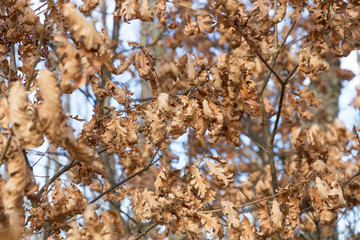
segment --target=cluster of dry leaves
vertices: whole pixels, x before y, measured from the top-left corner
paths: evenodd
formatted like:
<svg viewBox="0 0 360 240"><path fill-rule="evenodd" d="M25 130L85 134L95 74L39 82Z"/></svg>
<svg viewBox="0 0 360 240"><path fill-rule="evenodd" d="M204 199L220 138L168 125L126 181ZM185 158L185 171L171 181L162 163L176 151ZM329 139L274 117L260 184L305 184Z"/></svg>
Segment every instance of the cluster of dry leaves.
<svg viewBox="0 0 360 240"><path fill-rule="evenodd" d="M188 1L117 0L113 20L126 23L140 19L152 42L146 45L129 41L130 52L124 50L119 40L109 35L105 25L99 33L88 17L100 4L99 0L84 0L81 7L67 1L49 0L35 11L30 0L5 0L0 3L0 119L1 135L0 142L1 164L6 165L6 174L0 177L0 234L7 239L29 238L42 232L49 239L138 239L148 234L155 240L171 236L189 239L248 239L283 238L288 239L325 238L331 235L340 215L353 210L360 204L360 167L358 154L360 142L356 127L352 133L337 118L329 122L315 122L313 109L322 107L323 101L305 83L307 78L326 89L328 85L321 76L322 71L333 72L341 80L350 80L354 75L350 71L329 67L332 59L348 56L350 52L360 47L360 1L326 1L264 0L248 3L232 0L214 0L198 4ZM69 163L39 190L33 173L40 171L36 164L33 168L28 158L30 152L44 144L45 137L53 150L67 156ZM84 124L77 137L69 120L84 121L77 116L71 116L63 107L64 96L80 92L94 99L92 117ZM150 99L135 99L129 86L113 81L114 77L129 72L133 81L140 77L143 86L148 86ZM186 167L174 169L177 158L170 145L181 136L186 137ZM360 93L353 103L355 108L360 108ZM100 201L111 204L110 210L98 205ZM68 180L59 177L68 170ZM126 213L120 206L130 207ZM105 104L114 98L114 105Z"/></svg>

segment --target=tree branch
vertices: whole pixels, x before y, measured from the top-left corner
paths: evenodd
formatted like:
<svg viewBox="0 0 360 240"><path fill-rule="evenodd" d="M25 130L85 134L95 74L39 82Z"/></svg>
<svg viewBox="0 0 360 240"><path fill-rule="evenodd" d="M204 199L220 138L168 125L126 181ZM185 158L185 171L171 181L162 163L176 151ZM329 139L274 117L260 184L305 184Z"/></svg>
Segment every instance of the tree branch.
<svg viewBox="0 0 360 240"><path fill-rule="evenodd" d="M91 204L95 202L101 198L108 193L112 191L120 186L133 178L149 169L152 165L156 163L159 159L158 158L155 162L154 160L158 153L159 149L157 149L152 159L148 165L142 169L137 172L134 173L130 175L130 176L116 184L100 194L88 203L89 204Z"/></svg>
<svg viewBox="0 0 360 240"><path fill-rule="evenodd" d="M155 223L152 225L146 230L138 236L135 240L139 240L140 239L144 236L154 228L159 225L156 223Z"/></svg>
<svg viewBox="0 0 360 240"><path fill-rule="evenodd" d="M239 205L237 208L241 208L258 203L263 201L272 199L290 191L291 191L304 184L305 184L311 180L315 175L311 175L310 177L293 186L288 189L281 192L279 192L270 196L266 197L256 200ZM199 212L201 213L211 213L220 212L224 209L222 208L218 209L204 211Z"/></svg>
<svg viewBox="0 0 360 240"><path fill-rule="evenodd" d="M271 142L273 143L276 135L279 122L281 114L285 92L286 85L291 78L294 74L296 71L298 67L298 65L297 64L285 80L282 80L283 84L281 84L281 90L279 102L279 105L276 118L274 125L274 127L271 136Z"/></svg>
<svg viewBox="0 0 360 240"><path fill-rule="evenodd" d="M40 197L47 187L49 186L58 178L64 173L71 169L74 166L80 163L80 161L75 161L74 159L71 163L65 166L59 171L50 179L49 180L36 194L35 197Z"/></svg>
<svg viewBox="0 0 360 240"><path fill-rule="evenodd" d="M48 6L46 11L44 24L41 33L40 38L40 42L36 50L37 54L36 54L34 63L32 67L32 70L27 80L26 87L27 92L30 88L31 83L33 79L35 73L35 69L40 59L40 55L41 53L40 51L43 44L45 40L45 36L46 28L48 24L48 19L50 7L51 9L52 5L53 7L52 0L48 0L50 1L47 1Z"/></svg>

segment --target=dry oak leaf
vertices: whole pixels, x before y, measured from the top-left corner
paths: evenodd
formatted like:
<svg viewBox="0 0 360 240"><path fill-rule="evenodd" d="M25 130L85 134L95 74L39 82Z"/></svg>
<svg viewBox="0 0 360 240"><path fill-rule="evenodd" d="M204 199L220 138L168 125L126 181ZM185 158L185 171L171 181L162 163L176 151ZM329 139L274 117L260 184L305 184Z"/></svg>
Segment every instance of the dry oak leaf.
<svg viewBox="0 0 360 240"><path fill-rule="evenodd" d="M6 167L10 178L9 179L4 186L1 187L1 192L2 204L4 208L4 212L7 217L7 221L11 229L13 229L15 234L18 235L23 232L23 217L24 213L23 204L23 197L26 195L31 195L37 190L37 186L34 182L34 178L32 172L27 165L21 148L12 143L12 145L8 151L7 156Z"/></svg>
<svg viewBox="0 0 360 240"><path fill-rule="evenodd" d="M320 199L326 203L326 208L333 210L335 210L344 206L345 206L345 202L342 191L341 187L337 182L333 181L330 181L333 179L328 178L327 181L322 180L320 177L316 177L315 180L315 185L317 190L318 196L319 194Z"/></svg>
<svg viewBox="0 0 360 240"><path fill-rule="evenodd" d="M1 97L0 102L0 128L8 128L10 121L10 108L9 103L7 98L3 97Z"/></svg>
<svg viewBox="0 0 360 240"><path fill-rule="evenodd" d="M266 205L261 205L259 210L257 218L259 219L259 227L260 231L256 233L262 237L270 236L274 231L274 229L272 226L272 224L270 216L266 208Z"/></svg>
<svg viewBox="0 0 360 240"><path fill-rule="evenodd" d="M51 144L57 147L62 143L64 136L63 137L66 126L65 119L63 112L62 103L60 98L61 94L61 90L57 87L57 80L53 74L49 71L45 69L42 69L38 78L37 79L37 84L39 88L40 94L43 99L43 103L38 106L39 123L38 127L41 131L45 133Z"/></svg>
<svg viewBox="0 0 360 240"><path fill-rule="evenodd" d="M126 0L121 4L121 8L120 8L114 12L114 18L115 18L119 21L121 21L122 16L124 20L124 22L128 23L128 21L138 18L140 18L140 13L139 11L140 7L139 0Z"/></svg>
<svg viewBox="0 0 360 240"><path fill-rule="evenodd" d="M106 80L108 80L106 83L106 89L114 98L118 103L122 105L127 106L128 103L131 103L127 101L127 95L125 90L117 86L109 79Z"/></svg>
<svg viewBox="0 0 360 240"><path fill-rule="evenodd" d="M196 35L200 33L200 31L199 27L196 22L192 21L192 20L189 14L187 14L186 19L187 24L186 25L184 28L184 33L189 36Z"/></svg>
<svg viewBox="0 0 360 240"><path fill-rule="evenodd" d="M219 164L212 163L211 161L207 160L206 161L206 162L209 167L209 175L213 175L217 181L226 186L227 186L233 181L232 176L233 178L233 174L231 173L227 173L228 171L227 166L223 167Z"/></svg>
<svg viewBox="0 0 360 240"><path fill-rule="evenodd" d="M287 5L286 0L279 0L278 2L280 6L278 6L277 11L275 15L271 20L272 22L276 24L277 23L281 22L284 18L286 14Z"/></svg>
<svg viewBox="0 0 360 240"><path fill-rule="evenodd" d="M166 12L166 0L158 0L155 4L155 12L160 23L164 26L166 26L166 20L165 16Z"/></svg>
<svg viewBox="0 0 360 240"><path fill-rule="evenodd" d="M67 231L67 235L66 239L69 240L77 240L81 239L81 234L79 228L79 227L76 222L77 221L73 221L68 225L70 225L70 229Z"/></svg>
<svg viewBox="0 0 360 240"><path fill-rule="evenodd" d="M223 126L224 122L224 117L220 109L211 101L204 99L202 105L203 103L203 111L204 115L207 119L211 121L209 131L209 137L211 138L209 142L211 144L215 143L220 137L222 133Z"/></svg>
<svg viewBox="0 0 360 240"><path fill-rule="evenodd" d="M176 139L180 136L181 136L185 133L187 128L184 121L184 115L182 111L178 110L177 110L174 117L171 119L171 123L167 126L167 131L172 135L172 139Z"/></svg>
<svg viewBox="0 0 360 240"><path fill-rule="evenodd" d="M72 129L68 127L65 131L65 144L66 148L71 156L76 160L82 161L86 164L90 165L98 156L97 152L91 148L86 145L86 144L81 142L77 139L75 139Z"/></svg>
<svg viewBox="0 0 360 240"><path fill-rule="evenodd" d="M275 231L280 231L283 227L282 221L283 217L283 214L280 209L280 205L278 201L275 199L274 201L273 199L271 210L271 219L273 224L271 225L274 227Z"/></svg>
<svg viewBox="0 0 360 240"><path fill-rule="evenodd" d="M211 213L204 214L200 213L197 213L197 215L199 215L201 219L201 223L203 224L203 229L208 233L212 234L213 237L217 235L219 232L221 227L221 223L218 217L213 217Z"/></svg>
<svg viewBox="0 0 360 240"><path fill-rule="evenodd" d="M104 44L100 36L93 25L85 20L85 18L79 14L76 8L76 5L72 3L68 3L63 6L63 13L69 28L72 32L74 39L78 42L80 42L82 38L86 50L97 50Z"/></svg>
<svg viewBox="0 0 360 240"><path fill-rule="evenodd" d="M200 32L211 33L214 31L215 27L213 19L210 16L206 15L202 15L198 16L197 20Z"/></svg>
<svg viewBox="0 0 360 240"><path fill-rule="evenodd" d="M60 83L62 87L66 90L73 88L76 89L81 87L86 82L86 78L82 72L82 68L80 58L81 58L80 54L67 39L66 37L58 33L54 35L54 41L58 44L58 48L56 50L56 55L60 58L61 62L59 66L61 71L60 79L61 79ZM72 79L74 79L74 84L75 85L71 86Z"/></svg>
<svg viewBox="0 0 360 240"><path fill-rule="evenodd" d="M86 16L88 16L90 12L91 11L96 8L99 4L99 0L81 0L85 3L79 8L80 12L81 12Z"/></svg>
<svg viewBox="0 0 360 240"><path fill-rule="evenodd" d="M281 237L286 238L292 238L294 235L295 230L298 225L299 225L300 221L300 213L299 202L296 197L292 195L285 205L284 212L286 216L284 223L284 228L283 228L281 233Z"/></svg>
<svg viewBox="0 0 360 240"><path fill-rule="evenodd" d="M154 12L150 11L149 5L149 1L147 0L142 0L142 3L140 13L140 20L147 22L146 21L152 22L154 19Z"/></svg>
<svg viewBox="0 0 360 240"><path fill-rule="evenodd" d="M146 116L146 120L149 125L149 135L153 143L160 146L163 141L166 134L166 122L165 120L157 110L155 105L153 104L149 104L144 107L143 112L144 112Z"/></svg>
<svg viewBox="0 0 360 240"><path fill-rule="evenodd" d="M227 225L233 228L239 228L240 226L240 221L238 212L235 209L235 207L233 203L229 201L221 201L222 210L224 215L226 216L227 214Z"/></svg>
<svg viewBox="0 0 360 240"><path fill-rule="evenodd" d="M103 238L102 234L101 233L102 228L101 224L102 225L99 218L95 212L95 205L87 205L84 215L84 220L87 225L89 232L94 240L102 240Z"/></svg>
<svg viewBox="0 0 360 240"><path fill-rule="evenodd" d="M174 115L174 109L175 108L171 107L170 102L171 98L170 97L167 93L162 93L158 96L157 103L158 108L163 115L167 117Z"/></svg>
<svg viewBox="0 0 360 240"><path fill-rule="evenodd" d="M139 73L140 77L145 79L146 80L150 80L154 79L154 75L152 69L149 58L142 52L141 53L137 52L135 54L135 60L134 64L136 68Z"/></svg>
<svg viewBox="0 0 360 240"><path fill-rule="evenodd" d="M193 166L192 166L190 172L191 170L191 179L189 183L190 186L194 187L197 192L197 195L201 198L206 198L207 200L212 199L214 199L215 192L211 190L210 186L209 185L208 180L200 171L197 167Z"/></svg>
<svg viewBox="0 0 360 240"><path fill-rule="evenodd" d="M255 231L253 227L251 225L247 217L245 216L244 215L243 220L241 223L241 228L240 226L242 233L240 239L241 240L255 240Z"/></svg>
<svg viewBox="0 0 360 240"><path fill-rule="evenodd" d="M8 99L9 103L10 120L14 134L20 141L21 145L26 149L30 149L35 148L41 146L44 141L43 136L40 131L36 128L37 120L37 109L28 103L27 93L25 91L20 81L12 82Z"/></svg>
<svg viewBox="0 0 360 240"><path fill-rule="evenodd" d="M159 195L166 192L168 188L167 176L167 171L165 167L162 167L161 170L158 175L154 183L155 192L158 196Z"/></svg>
<svg viewBox="0 0 360 240"><path fill-rule="evenodd" d="M205 140L205 136L204 136L207 129L207 125L205 121L204 116L199 105L198 100L194 99L191 100L191 101L193 109L195 109L194 119L193 122L192 126L196 131L196 138L202 141Z"/></svg>

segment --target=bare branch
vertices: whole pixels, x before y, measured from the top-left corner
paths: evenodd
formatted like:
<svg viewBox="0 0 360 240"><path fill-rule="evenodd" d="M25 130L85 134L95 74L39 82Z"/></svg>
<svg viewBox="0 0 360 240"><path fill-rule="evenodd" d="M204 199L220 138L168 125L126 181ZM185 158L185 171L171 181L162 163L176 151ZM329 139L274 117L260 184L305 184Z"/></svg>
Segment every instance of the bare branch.
<svg viewBox="0 0 360 240"><path fill-rule="evenodd" d="M54 1L51 0L47 1L48 6L46 10L45 16L45 20L43 26L40 37L40 42L36 50L37 54L36 54L34 63L32 67L32 70L27 80L26 87L27 92L30 88L31 83L34 77L35 71L35 69L40 59L41 49L42 46L45 40L45 36L46 30L48 23L49 11L52 6L53 6L53 2Z"/></svg>
<svg viewBox="0 0 360 240"><path fill-rule="evenodd" d="M135 240L138 240L142 238L143 237L154 228L159 225L156 223L155 223L152 225L146 230L138 236Z"/></svg>
<svg viewBox="0 0 360 240"><path fill-rule="evenodd" d="M91 204L95 202L101 198L108 193L112 191L125 183L133 178L149 169L152 165L156 163L159 159L158 158L155 162L154 160L158 153L159 149L157 149L152 159L148 165L142 169L137 172L134 173L130 175L130 176L116 184L100 194L88 203Z"/></svg>
<svg viewBox="0 0 360 240"><path fill-rule="evenodd" d="M236 208L241 208L258 203L263 201L272 199L282 195L283 194L293 190L302 185L305 184L311 180L315 175L311 175L310 177L293 186L288 189L281 192L279 192L270 196L266 197L256 200L242 204ZM222 208L218 209L217 209L205 211L201 211L200 213L213 213L222 211Z"/></svg>

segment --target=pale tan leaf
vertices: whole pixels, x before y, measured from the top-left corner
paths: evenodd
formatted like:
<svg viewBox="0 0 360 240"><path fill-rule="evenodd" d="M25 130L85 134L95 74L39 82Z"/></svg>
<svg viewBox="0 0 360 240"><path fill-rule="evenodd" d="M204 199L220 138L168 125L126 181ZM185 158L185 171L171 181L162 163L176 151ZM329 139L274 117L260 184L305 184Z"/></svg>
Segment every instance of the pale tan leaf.
<svg viewBox="0 0 360 240"><path fill-rule="evenodd" d="M86 16L88 16L92 10L96 8L99 4L99 0L83 0L84 4L79 8L80 12L81 12Z"/></svg>
<svg viewBox="0 0 360 240"><path fill-rule="evenodd" d="M68 26L71 31L74 38L77 42L83 41L84 45L87 50L97 50L104 44L98 33L93 25L85 20L85 18L80 15L77 10L75 4L71 3L64 4L63 10L64 16L66 20Z"/></svg>
<svg viewBox="0 0 360 240"><path fill-rule="evenodd" d="M272 223L271 218L267 210L265 205L261 205L258 213L259 225L260 232L259 230L258 235L264 237L269 236L274 232L274 228L272 227Z"/></svg>
<svg viewBox="0 0 360 240"><path fill-rule="evenodd" d="M233 228L239 228L240 226L240 221L238 212L235 209L235 207L233 203L229 201L221 201L222 210L225 216L227 215L227 220L228 226L229 226Z"/></svg>
<svg viewBox="0 0 360 240"><path fill-rule="evenodd" d="M226 186L227 186L233 181L232 176L233 178L233 174L231 173L227 173L228 171L226 166L224 167L223 167L219 164L212 163L211 161L207 160L206 161L206 162L210 169L209 170L209 174L215 176L216 180L225 185Z"/></svg>
<svg viewBox="0 0 360 240"><path fill-rule="evenodd" d="M8 126L10 122L10 108L9 103L7 98L3 97L1 97L0 102L0 127L3 128L8 128Z"/></svg>
<svg viewBox="0 0 360 240"><path fill-rule="evenodd" d="M170 102L171 98L170 97L167 93L161 93L158 97L157 101L157 105L161 113L162 113L166 116L172 116L174 114L174 110L172 106L171 108Z"/></svg>
<svg viewBox="0 0 360 240"><path fill-rule="evenodd" d="M278 201L275 198L272 203L271 214L271 218L275 231L278 231L282 229L283 227L282 221L283 217L283 214L280 209L280 205Z"/></svg>
<svg viewBox="0 0 360 240"><path fill-rule="evenodd" d="M142 0L142 3L140 13L140 19L143 21L150 21L150 22L154 20L154 12L150 11L149 5L149 1L147 0Z"/></svg>
<svg viewBox="0 0 360 240"><path fill-rule="evenodd" d="M89 147L84 143L83 143L76 139L75 138L73 134L73 130L71 128L67 128L65 132L65 137L66 137L65 141L65 145L67 149L69 152L69 154L73 156L75 160L79 160L85 163L86 164L90 165L97 157L98 156L96 151Z"/></svg>
<svg viewBox="0 0 360 240"><path fill-rule="evenodd" d="M200 32L211 33L214 31L215 27L213 20L210 16L201 14L197 19L198 24Z"/></svg>
<svg viewBox="0 0 360 240"><path fill-rule="evenodd" d="M56 50L57 55L60 59L61 63L59 67L61 71L60 79L61 79L60 83L62 87L66 90L73 88L80 88L86 81L86 77L82 73L82 69L80 59L81 58L80 54L67 39L61 34L58 33L54 35L54 41L58 44L58 48ZM74 84L72 86L72 80L74 80Z"/></svg>
<svg viewBox="0 0 360 240"><path fill-rule="evenodd" d="M193 166L191 168L191 179L189 183L189 185L194 187L197 191L197 193L200 198L204 198L207 192L210 191L209 184L207 178L201 173L197 167Z"/></svg>
<svg viewBox="0 0 360 240"><path fill-rule="evenodd" d="M118 19L120 21L122 17L125 20L123 21L128 23L128 21L138 18L140 18L140 14L139 9L140 11L140 5L138 0L127 0L122 3L121 8L114 12L114 17Z"/></svg>
<svg viewBox="0 0 360 240"><path fill-rule="evenodd" d="M61 94L61 90L57 86L57 80L53 74L49 71L45 69L40 70L40 75L37 80L37 85L39 86L40 94L43 99L43 103L38 106L39 112L39 118L40 122L39 127L40 130L45 133L51 144L57 147L62 143L64 137L64 133L66 126L65 119L63 113L62 103L60 99Z"/></svg>
<svg viewBox="0 0 360 240"><path fill-rule="evenodd" d="M220 137L222 133L224 120L224 117L220 109L212 102L205 99L204 98L203 105L203 112L207 119L211 121L209 131L209 136L211 139L209 142L212 144L216 142Z"/></svg>
<svg viewBox="0 0 360 240"><path fill-rule="evenodd" d="M254 228L251 225L247 217L245 216L244 215L243 220L241 223L241 227L242 233L240 239L241 240L255 240L255 232Z"/></svg>
<svg viewBox="0 0 360 240"><path fill-rule="evenodd" d="M70 224L70 228L67 232L67 238L65 239L70 240L80 240L81 238L81 234L79 230L79 226L77 225L76 221L72 221Z"/></svg>
<svg viewBox="0 0 360 240"><path fill-rule="evenodd" d="M124 89L117 86L109 79L108 80L106 83L106 90L110 92L110 93L119 104L126 106L129 102L127 100L127 95L125 90Z"/></svg>
<svg viewBox="0 0 360 240"><path fill-rule="evenodd" d="M6 222L7 221L9 225L11 230L16 238L20 237L23 232L23 223L24 225L23 217L24 213L23 204L23 199L25 195L31 195L37 190L37 186L34 182L32 172L27 165L21 148L17 146L13 141L12 145L8 151L7 156L7 160L6 165L7 171L10 177L6 183L1 189L1 194L3 210L7 218Z"/></svg>
<svg viewBox="0 0 360 240"><path fill-rule="evenodd" d="M43 136L40 131L36 128L37 120L37 109L28 103L27 93L25 91L20 81L12 82L8 99L9 103L10 115L10 120L14 134L20 141L21 145L26 149L30 149L35 148L41 146L44 141Z"/></svg>
<svg viewBox="0 0 360 240"><path fill-rule="evenodd" d="M203 229L208 233L212 234L212 236L216 236L220 230L221 226L221 222L220 221L217 217L213 217L211 213L204 214L198 213L201 219L201 223L203 224Z"/></svg>

